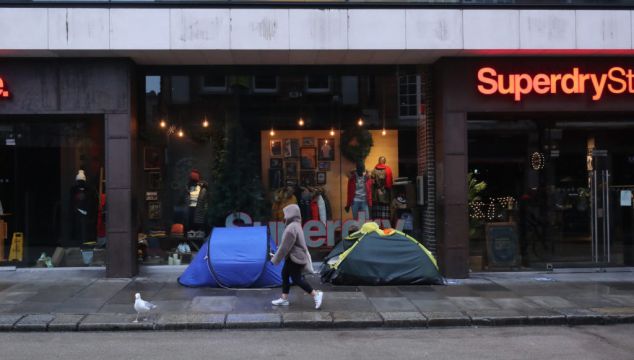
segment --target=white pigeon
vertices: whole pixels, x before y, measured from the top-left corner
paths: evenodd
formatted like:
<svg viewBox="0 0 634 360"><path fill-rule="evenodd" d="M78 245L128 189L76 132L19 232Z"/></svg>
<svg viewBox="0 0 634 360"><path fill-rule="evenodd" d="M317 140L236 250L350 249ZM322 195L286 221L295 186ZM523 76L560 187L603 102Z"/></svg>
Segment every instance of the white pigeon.
<svg viewBox="0 0 634 360"><path fill-rule="evenodd" d="M135 299L134 308L137 313L137 317L134 321L135 323L138 322L139 315L142 314L146 313L152 310L153 309L157 308L157 306L149 302L142 299L140 293L136 293L135 295Z"/></svg>

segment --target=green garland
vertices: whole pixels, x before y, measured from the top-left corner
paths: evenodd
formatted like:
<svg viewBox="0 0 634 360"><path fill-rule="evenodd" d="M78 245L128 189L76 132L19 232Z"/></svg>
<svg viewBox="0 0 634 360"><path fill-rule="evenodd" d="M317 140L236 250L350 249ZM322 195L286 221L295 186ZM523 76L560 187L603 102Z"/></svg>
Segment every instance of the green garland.
<svg viewBox="0 0 634 360"><path fill-rule="evenodd" d="M363 162L369 154L372 146L373 146L373 139L371 133L366 128L358 127L354 127L345 130L342 134L341 139L341 152L343 156L354 163Z"/></svg>

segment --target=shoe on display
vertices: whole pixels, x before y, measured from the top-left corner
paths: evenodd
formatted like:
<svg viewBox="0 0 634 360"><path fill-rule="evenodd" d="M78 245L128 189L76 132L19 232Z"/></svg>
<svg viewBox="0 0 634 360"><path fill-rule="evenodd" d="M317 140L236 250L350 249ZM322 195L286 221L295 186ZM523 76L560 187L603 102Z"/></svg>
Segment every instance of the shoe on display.
<svg viewBox="0 0 634 360"><path fill-rule="evenodd" d="M315 296L314 295L315 309L320 309L322 304L323 296L323 292L318 290Z"/></svg>
<svg viewBox="0 0 634 360"><path fill-rule="evenodd" d="M187 244L183 244L183 253L188 254L192 253L191 252L191 249L189 245Z"/></svg>
<svg viewBox="0 0 634 360"><path fill-rule="evenodd" d="M288 300L288 299L279 298L279 299L274 300L270 303L275 306L286 306L290 305L290 302Z"/></svg>

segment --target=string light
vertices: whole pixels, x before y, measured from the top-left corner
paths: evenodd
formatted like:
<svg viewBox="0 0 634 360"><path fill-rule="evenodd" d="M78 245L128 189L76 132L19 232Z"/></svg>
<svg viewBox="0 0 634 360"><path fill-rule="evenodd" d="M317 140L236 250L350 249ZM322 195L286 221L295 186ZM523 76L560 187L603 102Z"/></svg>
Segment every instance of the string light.
<svg viewBox="0 0 634 360"><path fill-rule="evenodd" d="M545 158L543 153L539 152L533 152L531 156L531 167L535 170L541 170L544 168L545 164Z"/></svg>
<svg viewBox="0 0 634 360"><path fill-rule="evenodd" d="M161 119L160 123L159 124L160 127L162 128L166 128L167 126L167 124L165 120Z"/></svg>
<svg viewBox="0 0 634 360"><path fill-rule="evenodd" d="M304 126L305 123L303 118L301 116L298 121L298 125L300 126Z"/></svg>
<svg viewBox="0 0 634 360"><path fill-rule="evenodd" d="M364 123L363 118L359 117L358 121L357 122L358 126L363 126Z"/></svg>
<svg viewBox="0 0 634 360"><path fill-rule="evenodd" d="M205 118L202 123L202 125L204 128L208 128L209 127L209 123L206 117Z"/></svg>
<svg viewBox="0 0 634 360"><path fill-rule="evenodd" d="M335 134L334 128L331 128L330 132L330 136L334 136Z"/></svg>
<svg viewBox="0 0 634 360"><path fill-rule="evenodd" d="M381 133L382 136L386 136L386 130L384 127Z"/></svg>
<svg viewBox="0 0 634 360"><path fill-rule="evenodd" d="M180 138L184 137L184 133L182 129L179 129L177 134L179 138L180 136Z"/></svg>
<svg viewBox="0 0 634 360"><path fill-rule="evenodd" d="M271 128L270 132L270 136L275 136L275 132L273 128Z"/></svg>

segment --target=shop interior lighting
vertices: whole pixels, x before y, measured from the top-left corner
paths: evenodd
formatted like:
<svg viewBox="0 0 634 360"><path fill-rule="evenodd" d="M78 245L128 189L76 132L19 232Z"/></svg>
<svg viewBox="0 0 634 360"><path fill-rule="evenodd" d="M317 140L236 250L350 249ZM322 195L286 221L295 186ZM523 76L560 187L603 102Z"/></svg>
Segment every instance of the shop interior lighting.
<svg viewBox="0 0 634 360"><path fill-rule="evenodd" d="M270 132L270 136L275 136L275 132L273 128L271 128Z"/></svg>
<svg viewBox="0 0 634 360"><path fill-rule="evenodd" d="M181 129L179 129L177 134L179 138L180 136L180 138L184 137L184 131Z"/></svg>
<svg viewBox="0 0 634 360"><path fill-rule="evenodd" d="M334 136L335 134L334 128L331 128L330 133L329 132L330 136Z"/></svg>
<svg viewBox="0 0 634 360"><path fill-rule="evenodd" d="M361 117L359 117L357 122L358 126L363 126L364 124L363 118Z"/></svg>
<svg viewBox="0 0 634 360"><path fill-rule="evenodd" d="M381 134L382 136L386 136L386 130L387 129L383 128Z"/></svg>
<svg viewBox="0 0 634 360"><path fill-rule="evenodd" d="M165 120L161 119L159 124L160 128L166 128L167 126L167 124Z"/></svg>
<svg viewBox="0 0 634 360"><path fill-rule="evenodd" d="M305 122L303 118L301 116L298 121L298 125L300 126L304 126Z"/></svg>
<svg viewBox="0 0 634 360"><path fill-rule="evenodd" d="M203 128L208 128L209 126L209 122L207 118L208 117L205 117L202 123Z"/></svg>

